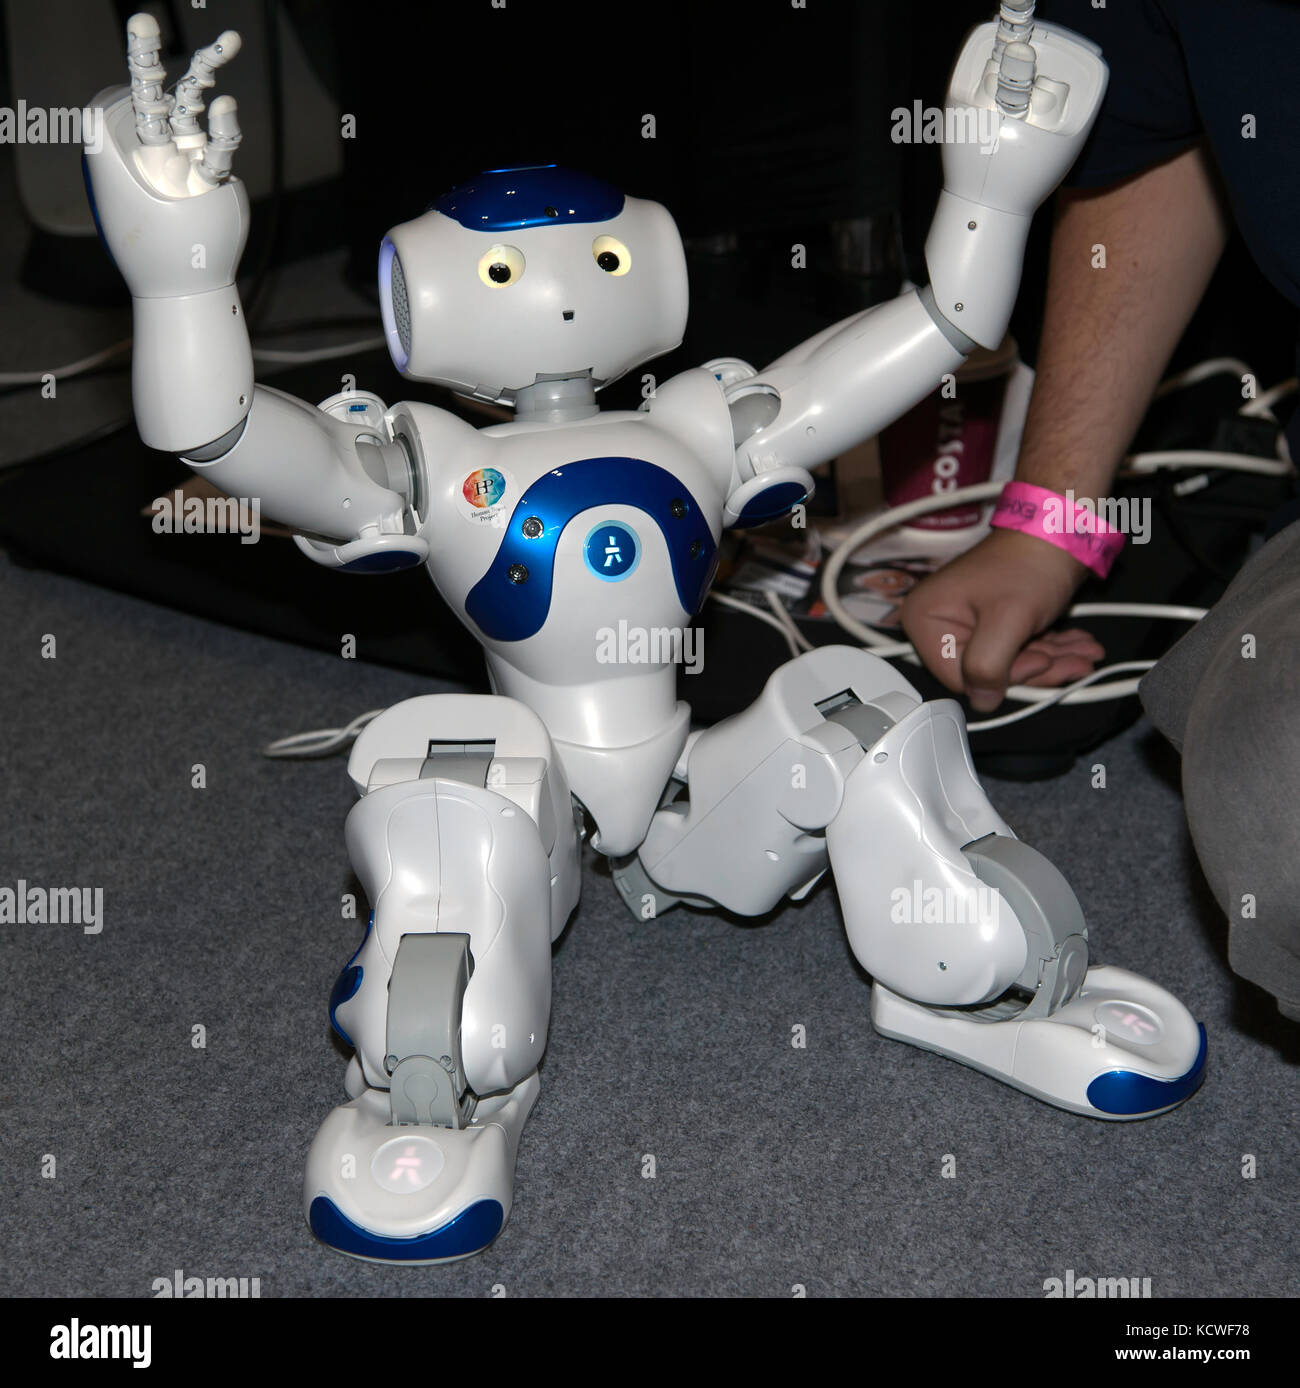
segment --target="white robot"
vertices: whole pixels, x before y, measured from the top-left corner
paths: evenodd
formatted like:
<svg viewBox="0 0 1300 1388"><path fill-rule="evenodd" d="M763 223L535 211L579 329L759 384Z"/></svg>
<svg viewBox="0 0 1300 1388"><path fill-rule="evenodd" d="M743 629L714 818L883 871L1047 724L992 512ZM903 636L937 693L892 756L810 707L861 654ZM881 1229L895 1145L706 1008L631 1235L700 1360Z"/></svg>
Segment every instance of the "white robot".
<svg viewBox="0 0 1300 1388"><path fill-rule="evenodd" d="M550 1013L550 947L577 905L585 824L634 914L645 919L681 902L759 915L833 873L852 950L874 981L870 1015L880 1033L944 1054L1073 1113L1127 1120L1170 1110L1198 1088L1205 1063L1204 1030L1168 991L1117 967L1089 967L1085 920L1065 878L1000 819L975 778L958 703L924 701L893 667L861 649L823 646L777 669L752 707L702 732L676 697L672 641L650 641L644 663L610 661L607 632L625 627L662 637L687 628L710 588L721 531L783 516L812 492L809 469L878 431L925 396L975 348L1001 342L1016 294L1029 219L1077 156L1103 96L1107 69L1093 45L1033 18L1033 0L1004 0L998 19L974 30L959 55L946 104L951 120L997 138L950 138L943 151L945 183L926 246L930 286L846 319L758 371L738 360L714 361L662 383L639 412L600 411L597 390L681 341L688 308L682 242L665 208L556 167L494 170L471 179L386 236L379 259L383 325L400 373L515 409L514 421L478 429L431 405L345 392L314 406L255 382L235 276L249 221L245 188L229 172L239 133L232 99L212 101L206 136L198 121L215 72L240 46L232 32L200 52L171 97L164 92L156 21L139 14L128 23L131 86L101 93L107 139L85 161L102 234L135 299L134 404L141 438L297 530L297 546L318 564L366 573L424 563L438 590L483 645L494 694L422 696L391 707L357 737L348 769L359 798L346 823L347 849L373 909L365 938L330 999L333 1024L353 1048L344 1103L325 1119L308 1156L304 1203L310 1227L328 1246L365 1259L429 1264L474 1254L496 1238L510 1213L516 1148L537 1094Z"/></svg>

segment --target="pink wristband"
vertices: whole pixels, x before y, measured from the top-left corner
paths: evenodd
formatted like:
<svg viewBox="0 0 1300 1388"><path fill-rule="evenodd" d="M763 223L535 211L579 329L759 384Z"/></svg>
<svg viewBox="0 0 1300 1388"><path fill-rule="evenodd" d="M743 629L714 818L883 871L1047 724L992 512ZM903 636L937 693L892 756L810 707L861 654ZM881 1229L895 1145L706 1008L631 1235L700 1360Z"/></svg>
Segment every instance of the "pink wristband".
<svg viewBox="0 0 1300 1388"><path fill-rule="evenodd" d="M1124 534L1100 519L1089 507L1075 501L1072 492L1064 495L1036 485L1013 480L1006 483L996 504L990 524L995 527L1019 531L1043 540L1067 552L1104 579L1124 544Z"/></svg>

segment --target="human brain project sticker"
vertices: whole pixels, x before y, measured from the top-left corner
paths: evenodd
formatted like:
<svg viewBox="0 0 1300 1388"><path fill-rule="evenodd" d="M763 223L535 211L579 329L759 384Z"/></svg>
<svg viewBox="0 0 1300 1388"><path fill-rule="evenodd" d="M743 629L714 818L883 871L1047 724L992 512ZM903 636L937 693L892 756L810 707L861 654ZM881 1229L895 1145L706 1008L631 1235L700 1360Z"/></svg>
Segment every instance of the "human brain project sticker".
<svg viewBox="0 0 1300 1388"><path fill-rule="evenodd" d="M500 528L505 525L509 507L517 496L514 478L507 470L494 467L484 467L470 473L462 480L456 506L462 516L474 523L494 526Z"/></svg>

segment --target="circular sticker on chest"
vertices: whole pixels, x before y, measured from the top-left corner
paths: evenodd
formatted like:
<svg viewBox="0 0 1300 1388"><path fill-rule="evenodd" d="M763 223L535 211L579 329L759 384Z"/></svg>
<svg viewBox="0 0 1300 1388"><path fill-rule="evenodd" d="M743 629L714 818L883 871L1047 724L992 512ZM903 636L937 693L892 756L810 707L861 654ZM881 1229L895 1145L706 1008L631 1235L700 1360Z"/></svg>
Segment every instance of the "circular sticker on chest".
<svg viewBox="0 0 1300 1388"><path fill-rule="evenodd" d="M455 499L456 509L466 519L477 524L504 527L510 511L518 497L518 492L513 476L506 468L486 467L474 471L465 476Z"/></svg>

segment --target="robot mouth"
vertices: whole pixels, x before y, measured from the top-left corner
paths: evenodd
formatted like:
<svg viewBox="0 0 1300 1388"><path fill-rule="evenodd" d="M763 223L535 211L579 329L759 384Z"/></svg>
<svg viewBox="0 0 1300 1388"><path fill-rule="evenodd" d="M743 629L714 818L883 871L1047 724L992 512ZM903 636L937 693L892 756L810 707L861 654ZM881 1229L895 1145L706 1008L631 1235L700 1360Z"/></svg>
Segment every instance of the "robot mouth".
<svg viewBox="0 0 1300 1388"><path fill-rule="evenodd" d="M575 316L574 311L570 309L562 310L562 317L565 322L573 322Z"/></svg>

